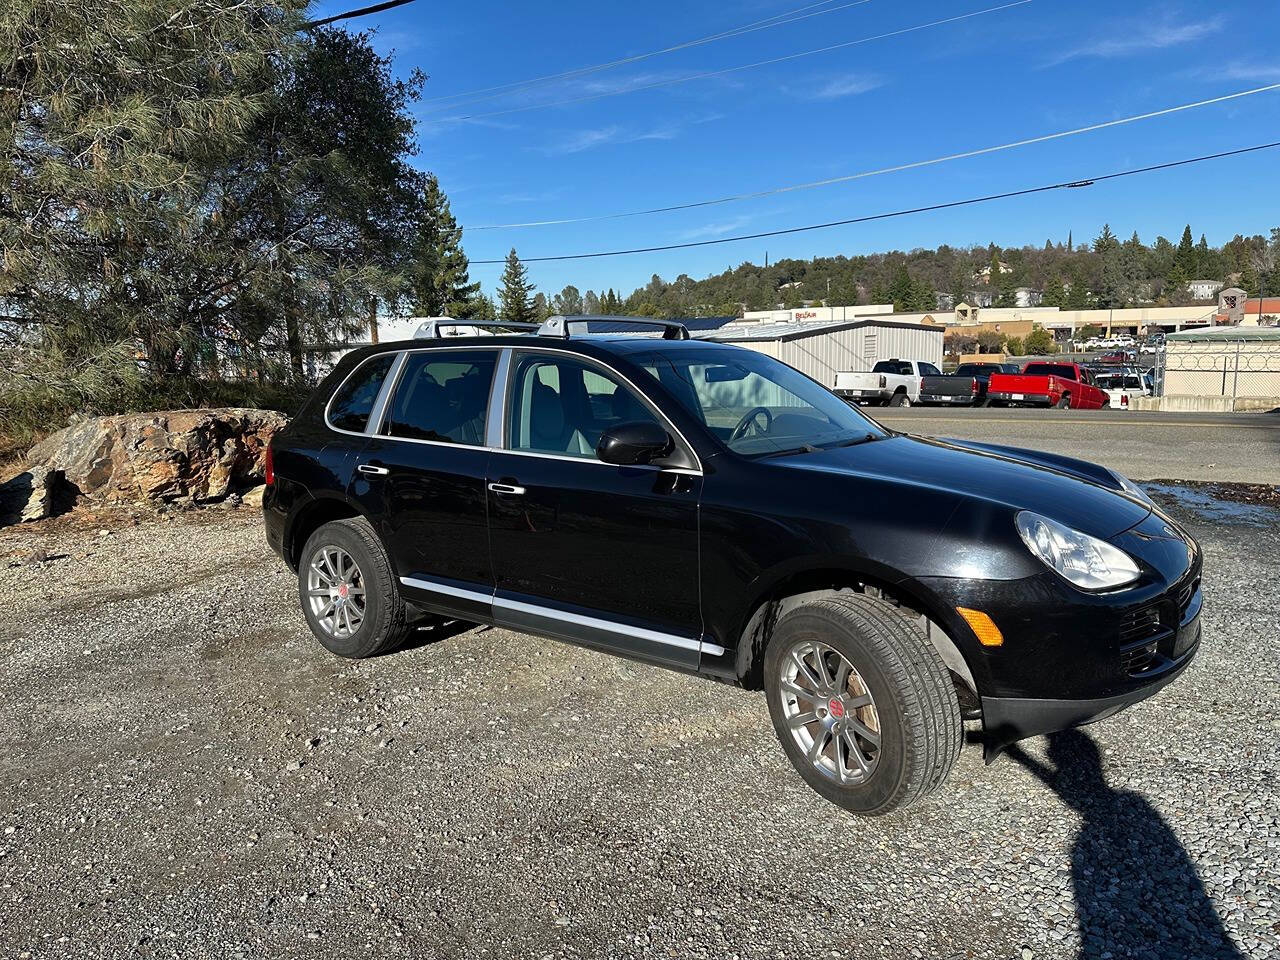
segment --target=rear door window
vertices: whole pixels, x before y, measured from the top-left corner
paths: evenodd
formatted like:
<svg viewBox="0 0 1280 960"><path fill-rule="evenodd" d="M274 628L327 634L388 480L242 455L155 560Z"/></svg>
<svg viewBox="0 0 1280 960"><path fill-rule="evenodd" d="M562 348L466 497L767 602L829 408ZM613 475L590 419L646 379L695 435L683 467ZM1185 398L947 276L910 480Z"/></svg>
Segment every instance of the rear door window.
<svg viewBox="0 0 1280 960"><path fill-rule="evenodd" d="M363 362L341 385L329 403L327 417L330 426L336 429L358 433L366 431L370 414L387 375L395 359L396 354L388 353L379 355Z"/></svg>
<svg viewBox="0 0 1280 960"><path fill-rule="evenodd" d="M477 446L484 446L489 398L497 356L495 350L445 350L437 352L421 351L409 353L390 405L384 433L393 437Z"/></svg>

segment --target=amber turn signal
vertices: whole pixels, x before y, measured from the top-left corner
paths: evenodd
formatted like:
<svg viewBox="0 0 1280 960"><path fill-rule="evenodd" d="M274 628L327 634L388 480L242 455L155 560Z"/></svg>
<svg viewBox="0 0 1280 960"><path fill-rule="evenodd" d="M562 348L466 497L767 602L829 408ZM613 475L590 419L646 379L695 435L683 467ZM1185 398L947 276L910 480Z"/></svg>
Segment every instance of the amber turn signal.
<svg viewBox="0 0 1280 960"><path fill-rule="evenodd" d="M962 616L974 631L978 638L981 645L989 647L997 647L1003 645L1003 636L1000 630L986 613L973 609L961 607L956 607L957 612Z"/></svg>

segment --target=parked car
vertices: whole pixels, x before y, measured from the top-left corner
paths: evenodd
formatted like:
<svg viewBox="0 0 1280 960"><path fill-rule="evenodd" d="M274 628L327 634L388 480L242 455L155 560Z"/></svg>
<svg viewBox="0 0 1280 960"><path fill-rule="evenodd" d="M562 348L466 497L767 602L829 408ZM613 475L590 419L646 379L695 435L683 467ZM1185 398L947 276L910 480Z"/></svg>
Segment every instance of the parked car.
<svg viewBox="0 0 1280 960"><path fill-rule="evenodd" d="M1151 392L1147 387L1141 375L1135 370L1115 373L1100 373L1095 378L1096 385L1108 395L1110 408L1128 411L1132 398L1150 396Z"/></svg>
<svg viewBox="0 0 1280 960"><path fill-rule="evenodd" d="M688 340L680 325L663 325L664 338L579 334L576 323L556 316L532 334L415 340L364 347L345 356L269 446L263 506L267 541L297 573L301 611L318 642L341 657L368 657L397 648L423 618L450 618L548 637L764 692L781 746L804 780L825 797L859 814L882 814L909 806L944 783L964 741L963 720L982 723L987 760L1019 738L1098 720L1153 694L1184 671L1199 647L1201 552L1193 539L1128 480L1109 469L1073 458L988 444L918 438L886 429L803 374L764 354L727 344ZM586 669L613 692L619 727L602 741L601 757L631 748L621 676L588 659Z"/></svg>
<svg viewBox="0 0 1280 960"><path fill-rule="evenodd" d="M849 401L875 405L908 406L919 400L921 377L926 376L941 376L941 372L934 364L922 361L892 359L875 362L870 373L850 372L837 372L835 383L835 394Z"/></svg>
<svg viewBox="0 0 1280 960"><path fill-rule="evenodd" d="M965 405L986 406L989 377L992 373L1003 372L1018 373L1021 367L1012 363L977 362L960 364L952 376L922 376L919 403L927 405Z"/></svg>
<svg viewBox="0 0 1280 960"><path fill-rule="evenodd" d="M1002 405L1030 405L1082 409L1098 409L1109 405L1109 396L1095 385L1092 372L1079 364L1062 362L1033 361L1026 364L1020 374L994 374L989 378L988 393L989 402Z"/></svg>

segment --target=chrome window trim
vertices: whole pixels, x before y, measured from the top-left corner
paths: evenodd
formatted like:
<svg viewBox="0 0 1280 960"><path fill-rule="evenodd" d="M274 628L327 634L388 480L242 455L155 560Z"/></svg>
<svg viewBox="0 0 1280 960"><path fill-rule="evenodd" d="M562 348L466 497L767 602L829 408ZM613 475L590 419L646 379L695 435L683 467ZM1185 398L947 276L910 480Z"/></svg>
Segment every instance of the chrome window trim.
<svg viewBox="0 0 1280 960"><path fill-rule="evenodd" d="M512 350L508 347L501 350L494 373L487 413L485 436L487 448L501 448L505 418L510 365Z"/></svg>
<svg viewBox="0 0 1280 960"><path fill-rule="evenodd" d="M475 602L488 603L495 607L574 624L622 637L629 637L694 651L717 657L725 654L725 647L701 639L680 636L595 617L586 616L535 604L498 597L496 593L488 594L422 579L402 576L399 582L410 587L457 597Z"/></svg>
<svg viewBox="0 0 1280 960"><path fill-rule="evenodd" d="M403 370L406 360L405 353L402 351L397 353L373 407L365 431L366 435L376 435L380 432L390 401Z"/></svg>
<svg viewBox="0 0 1280 960"><path fill-rule="evenodd" d="M494 401L493 390L501 373L507 379L501 398L503 421L506 414L506 398L509 392L511 354L516 351L558 354L600 367L630 387L646 407L668 426L697 465L695 469L649 465L634 465L625 469L644 469L690 476L704 476L701 459L687 439L666 414L653 404L632 380L608 364L574 351L547 346L523 346L518 347L477 345L437 346L433 345L407 347L396 352L397 356L382 387L388 391L380 417L384 421L409 353L469 350L491 350L500 352L486 415L493 413ZM387 354L377 353L360 362L333 392L325 406L324 424L335 433L365 437L375 436L384 441L432 445L455 449L478 450L596 465L618 469L620 465L608 464L594 457L575 457L514 449L506 446L505 430L506 424L500 421L500 435L496 444L487 419L485 433L485 444L479 445L393 436L370 432L368 423L365 432L359 433L334 427L328 420L329 405L345 383L366 363ZM502 364L504 353L507 359L505 371ZM382 397L381 392L374 408ZM384 424L379 422L379 432Z"/></svg>
<svg viewBox="0 0 1280 960"><path fill-rule="evenodd" d="M367 420L365 430L360 432L347 430L334 426L329 419L330 410L333 400L351 378L365 365L388 355L391 351L375 353L360 361L332 392L326 402L323 414L323 419L326 427L334 432L345 435L366 437L370 435L369 430L370 424L373 420L374 413L378 411L379 405L397 368L400 356L393 357L391 365L376 397Z"/></svg>

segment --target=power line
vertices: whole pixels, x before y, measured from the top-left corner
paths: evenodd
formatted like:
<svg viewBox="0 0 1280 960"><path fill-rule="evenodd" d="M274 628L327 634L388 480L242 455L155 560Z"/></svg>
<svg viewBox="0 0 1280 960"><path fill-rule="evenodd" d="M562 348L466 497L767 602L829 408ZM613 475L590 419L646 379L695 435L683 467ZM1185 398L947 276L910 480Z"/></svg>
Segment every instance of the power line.
<svg viewBox="0 0 1280 960"><path fill-rule="evenodd" d="M1091 186L1097 183L1280 147L1280 140L1243 148L1068 181L895 211L809 225L716 239L589 253L520 258L525 263L590 259L700 247L780 236L895 218L922 213L979 204L1062 189L1075 189ZM505 259L470 260L473 265L503 264Z"/></svg>
<svg viewBox="0 0 1280 960"><path fill-rule="evenodd" d="M697 80L711 78L788 61L916 32L1026 5L1034 0L1015 0L1004 4L965 14L937 20L876 35L743 65L639 85L613 91L485 112L436 118L428 117L423 120L429 123L458 122L507 115L526 111L593 101L636 92L681 84Z"/></svg>
<svg viewBox="0 0 1280 960"><path fill-rule="evenodd" d="M413 0L386 0L384 2L338 14L328 17L304 23L301 29L309 30L335 22L369 15L398 7L415 1Z"/></svg>
<svg viewBox="0 0 1280 960"><path fill-rule="evenodd" d="M759 191L621 213L499 224L486 224L467 228L473 231L522 228L583 223L643 216L725 204L832 185L950 162L1069 137L1185 111L1280 89L1280 83L1268 85L1118 119L1095 123L1076 128L968 151L815 181L781 186Z"/></svg>
<svg viewBox="0 0 1280 960"><path fill-rule="evenodd" d="M758 31L869 3L873 0L854 0L830 8L835 0L823 0L790 11L714 34L648 52L554 74L501 84L450 95L437 97L422 101L427 104L451 101L435 109L453 109L464 105L507 95L513 91L545 83L584 76L659 56ZM818 7L830 7L824 10L814 10Z"/></svg>

